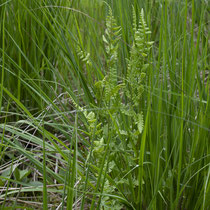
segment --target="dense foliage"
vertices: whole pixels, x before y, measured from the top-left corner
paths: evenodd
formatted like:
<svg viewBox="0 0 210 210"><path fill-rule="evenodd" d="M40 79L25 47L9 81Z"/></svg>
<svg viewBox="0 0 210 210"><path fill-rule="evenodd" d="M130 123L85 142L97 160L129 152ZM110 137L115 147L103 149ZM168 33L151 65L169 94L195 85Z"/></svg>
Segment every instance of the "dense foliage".
<svg viewBox="0 0 210 210"><path fill-rule="evenodd" d="M69 1L55 0L40 1L36 0L2 0L0 4L0 69L0 111L0 203L1 209L127 209L208 209L210 205L210 167L209 78L209 41L208 5L207 1L143 0L120 0L116 1L86 0Z"/></svg>

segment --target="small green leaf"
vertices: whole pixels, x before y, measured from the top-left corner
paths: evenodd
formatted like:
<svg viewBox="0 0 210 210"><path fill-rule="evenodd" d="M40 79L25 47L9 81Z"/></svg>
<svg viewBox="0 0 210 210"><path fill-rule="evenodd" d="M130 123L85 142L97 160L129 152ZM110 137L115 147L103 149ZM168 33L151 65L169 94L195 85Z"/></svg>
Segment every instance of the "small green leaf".
<svg viewBox="0 0 210 210"><path fill-rule="evenodd" d="M138 126L139 133L142 133L144 125L143 119L143 115L141 114L139 114L138 117L138 122L137 126Z"/></svg>
<svg viewBox="0 0 210 210"><path fill-rule="evenodd" d="M87 116L87 120L90 121L95 121L95 113L91 111Z"/></svg>
<svg viewBox="0 0 210 210"><path fill-rule="evenodd" d="M14 171L14 176L16 181L21 181L20 175L20 171L17 167Z"/></svg>
<svg viewBox="0 0 210 210"><path fill-rule="evenodd" d="M121 130L119 130L121 135L126 135L127 136L128 135L127 131Z"/></svg>
<svg viewBox="0 0 210 210"><path fill-rule="evenodd" d="M20 177L20 181L21 180L29 175L31 172L32 171L26 169L24 170L19 170Z"/></svg>
<svg viewBox="0 0 210 210"><path fill-rule="evenodd" d="M32 182L34 181L28 183L28 184L35 187L42 187L43 185L44 184L38 181L36 181Z"/></svg>
<svg viewBox="0 0 210 210"><path fill-rule="evenodd" d="M102 38L105 43L108 44L108 42L105 36L103 34Z"/></svg>

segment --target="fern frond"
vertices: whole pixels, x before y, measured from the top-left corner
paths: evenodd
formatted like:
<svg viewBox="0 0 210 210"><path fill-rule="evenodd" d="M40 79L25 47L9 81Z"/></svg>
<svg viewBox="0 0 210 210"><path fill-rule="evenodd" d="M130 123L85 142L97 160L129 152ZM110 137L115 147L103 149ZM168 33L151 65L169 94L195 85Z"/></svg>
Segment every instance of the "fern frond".
<svg viewBox="0 0 210 210"><path fill-rule="evenodd" d="M147 41L148 34L152 33L150 32L144 19L144 13L143 8L140 13L140 18L138 28L136 25L136 17L134 8L133 10L133 25L135 29L135 33L133 43L130 52L130 57L131 58L127 59L128 64L127 73L127 80L129 88L130 89L126 90L126 94L128 98L132 99L132 100L134 104L138 104L138 102L143 92L143 87L142 83L145 76L145 71L148 66L148 64L144 64L145 60L150 49L153 43L154 42L151 42Z"/></svg>
<svg viewBox="0 0 210 210"><path fill-rule="evenodd" d="M84 109L77 104L71 95L69 95L70 98L73 104L76 109L82 112L84 112Z"/></svg>
<svg viewBox="0 0 210 210"><path fill-rule="evenodd" d="M117 25L117 22L112 13L112 10L110 6L108 6L108 15L106 19L106 24L105 35L103 35L103 40L105 45L105 49L108 57L107 64L109 68L109 73L110 83L114 85L118 84L117 83L117 70L116 66L118 54L118 49L119 45L118 43L120 39L121 35L121 27Z"/></svg>
<svg viewBox="0 0 210 210"><path fill-rule="evenodd" d="M134 6L132 4L132 16L133 26L134 36L136 32L137 31L137 27L136 14Z"/></svg>
<svg viewBox="0 0 210 210"><path fill-rule="evenodd" d="M96 126L95 135L96 135L100 134L102 131L101 127L101 123L100 123L96 125L96 121L97 122L95 113L92 111L91 110L88 114L87 110L84 109L78 105L75 101L71 95L70 98L72 102L76 109L82 112L88 123L88 127L89 135L91 136Z"/></svg>
<svg viewBox="0 0 210 210"><path fill-rule="evenodd" d="M90 59L90 53L88 53L82 50L81 47L78 46L76 49L77 54L81 60L82 61L87 64L87 65L92 66L92 61Z"/></svg>

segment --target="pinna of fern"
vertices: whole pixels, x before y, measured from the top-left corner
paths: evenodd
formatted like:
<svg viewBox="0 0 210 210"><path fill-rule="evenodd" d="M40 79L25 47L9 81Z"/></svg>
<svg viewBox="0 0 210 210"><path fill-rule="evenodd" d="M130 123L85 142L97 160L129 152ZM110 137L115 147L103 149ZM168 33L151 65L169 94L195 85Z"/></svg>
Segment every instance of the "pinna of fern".
<svg viewBox="0 0 210 210"><path fill-rule="evenodd" d="M82 48L78 46L76 49L77 54L81 61L85 63L85 64L90 66L91 68L92 64L92 61L90 59L90 53L87 52L81 49Z"/></svg>

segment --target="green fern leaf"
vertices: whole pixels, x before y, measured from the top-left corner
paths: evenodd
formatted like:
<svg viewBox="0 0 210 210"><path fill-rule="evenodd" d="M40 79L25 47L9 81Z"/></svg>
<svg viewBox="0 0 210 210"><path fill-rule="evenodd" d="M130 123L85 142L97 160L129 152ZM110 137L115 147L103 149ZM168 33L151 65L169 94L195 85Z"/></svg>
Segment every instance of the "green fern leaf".
<svg viewBox="0 0 210 210"><path fill-rule="evenodd" d="M138 113L138 121L137 125L139 133L142 133L144 125L143 116L141 112L139 115Z"/></svg>

